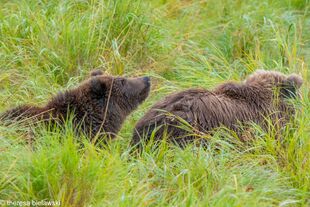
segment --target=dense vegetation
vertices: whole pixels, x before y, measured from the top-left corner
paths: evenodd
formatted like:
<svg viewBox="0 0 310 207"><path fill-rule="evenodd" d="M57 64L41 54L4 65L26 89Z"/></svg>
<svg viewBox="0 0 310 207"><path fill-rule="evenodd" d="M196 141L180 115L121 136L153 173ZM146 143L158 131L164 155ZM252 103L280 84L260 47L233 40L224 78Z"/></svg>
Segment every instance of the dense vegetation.
<svg viewBox="0 0 310 207"><path fill-rule="evenodd" d="M37 139L31 147L24 141L29 135L28 129L19 125L0 126L0 200L60 200L63 206L266 206L310 206L310 93L309 89L310 39L310 0L254 0L250 1L234 0L151 0L147 1L139 0L50 0L0 0L0 111L24 103L41 104L58 91L73 87L86 77L91 69L100 68L109 74L130 76L147 75L152 77L152 92L146 102L128 118L118 138L103 148L96 147L85 138L78 142L69 123L65 130L39 128L31 135ZM298 110L295 120L284 130L280 140L275 139L275 131L263 132L257 129L256 142L242 145L234 136L223 136L221 132L211 138L208 149L189 147L183 150L163 143L159 148L153 149L151 144L140 156L131 156L129 145L134 124L155 101L172 92L191 87L211 88L227 80L242 80L258 68L301 74L305 82L302 88L302 99L295 103Z"/></svg>

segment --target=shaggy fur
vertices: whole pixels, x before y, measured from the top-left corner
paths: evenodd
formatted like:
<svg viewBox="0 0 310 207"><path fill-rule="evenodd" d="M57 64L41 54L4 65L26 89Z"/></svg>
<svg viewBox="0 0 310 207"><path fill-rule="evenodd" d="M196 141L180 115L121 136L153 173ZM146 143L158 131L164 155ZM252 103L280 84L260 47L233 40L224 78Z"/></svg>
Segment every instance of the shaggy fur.
<svg viewBox="0 0 310 207"><path fill-rule="evenodd" d="M279 72L259 70L247 78L244 83L237 83L231 82L225 83L219 86L212 91L204 89L190 89L167 96L164 100L160 101L154 105L136 125L132 141L132 145L138 145L143 138L147 143L152 135L156 141L162 139L164 133L168 133L168 139L182 146L199 138L193 135L193 131L196 134L200 132L211 134L211 131L218 127L223 126L235 131L240 135L240 127L253 122L260 125L264 128L267 126L266 117L270 117L273 122L279 126L283 126L290 118L294 113L294 108L287 100L287 98L295 98L297 94L297 89L301 87L302 83L302 78L294 74L287 76ZM190 127L184 127L184 123L188 123ZM191 128L190 130L185 128Z"/></svg>
<svg viewBox="0 0 310 207"><path fill-rule="evenodd" d="M93 137L102 133L106 133L113 136L117 133L126 117L140 104L147 98L150 88L150 80L148 77L136 78L129 78L104 76L101 71L93 71L90 78L79 85L78 87L59 94L54 97L44 106L40 107L28 105L20 106L7 111L2 114L0 119L5 121L6 123L11 122L30 120L33 122L40 121L63 123L72 113L73 115L73 122L76 127L81 127L82 131L89 136Z"/></svg>

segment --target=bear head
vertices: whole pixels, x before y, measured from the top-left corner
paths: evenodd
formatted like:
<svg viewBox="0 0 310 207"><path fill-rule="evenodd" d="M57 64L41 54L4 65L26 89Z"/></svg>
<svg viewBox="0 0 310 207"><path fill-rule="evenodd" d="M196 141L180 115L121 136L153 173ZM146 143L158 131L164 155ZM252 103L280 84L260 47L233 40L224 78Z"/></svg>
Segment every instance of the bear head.
<svg viewBox="0 0 310 207"><path fill-rule="evenodd" d="M298 95L298 90L302 85L303 81L302 77L294 73L289 75L286 75L280 72L275 71L257 70L245 80L245 84L248 85L254 85L265 88L272 88L278 91L279 91L280 97L285 98L296 98Z"/></svg>
<svg viewBox="0 0 310 207"><path fill-rule="evenodd" d="M89 81L89 90L91 98L95 98L101 100L105 100L109 104L116 104L125 111L123 112L127 114L133 110L146 99L149 93L150 89L150 78L148 77L128 78L122 77L104 76L101 70L96 70L91 72L91 77Z"/></svg>

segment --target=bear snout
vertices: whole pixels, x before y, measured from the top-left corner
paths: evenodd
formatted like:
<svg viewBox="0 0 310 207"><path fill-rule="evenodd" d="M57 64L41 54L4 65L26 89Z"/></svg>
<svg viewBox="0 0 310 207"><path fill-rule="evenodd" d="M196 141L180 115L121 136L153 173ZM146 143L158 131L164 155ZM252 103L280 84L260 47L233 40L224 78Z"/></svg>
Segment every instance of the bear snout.
<svg viewBox="0 0 310 207"><path fill-rule="evenodd" d="M150 78L146 76L142 78L146 86L149 87L150 85Z"/></svg>

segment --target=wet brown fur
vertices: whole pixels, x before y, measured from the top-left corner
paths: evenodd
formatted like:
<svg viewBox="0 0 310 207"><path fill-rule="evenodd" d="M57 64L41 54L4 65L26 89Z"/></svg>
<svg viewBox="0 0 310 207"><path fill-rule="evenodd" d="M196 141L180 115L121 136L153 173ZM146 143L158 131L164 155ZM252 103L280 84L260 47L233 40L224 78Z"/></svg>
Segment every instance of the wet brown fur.
<svg viewBox="0 0 310 207"><path fill-rule="evenodd" d="M126 78L120 77L104 76L101 71L93 71L90 78L85 81L75 88L64 92L62 92L52 98L46 105L41 107L29 105L25 105L14 108L7 111L2 114L0 119L6 123L14 123L18 121L37 122L37 121L50 122L56 122L63 124L70 115L73 115L73 122L76 128L80 127L85 134L92 138L98 135L107 134L113 137L119 130L126 117L144 101L149 94L150 86L149 78Z"/></svg>
<svg viewBox="0 0 310 207"><path fill-rule="evenodd" d="M302 84L302 78L294 74L287 76L279 72L259 70L250 76L242 83L227 82L210 91L205 89L190 89L169 95L164 99L155 104L136 125L133 136L132 145L141 147L141 140L148 142L153 132L155 141L162 139L163 134L167 133L169 141L175 142L179 145L184 146L184 144L191 143L199 138L192 134L201 132L210 134L212 130L222 126L226 127L235 131L240 135L240 126L253 122L261 126L266 129L267 124L266 119L268 116L277 126L283 126L290 118L294 113L294 109L292 105L287 102L287 98L295 98L297 94L297 90ZM191 125L193 129L189 130L184 128L184 121ZM274 92L278 89L278 93Z"/></svg>

